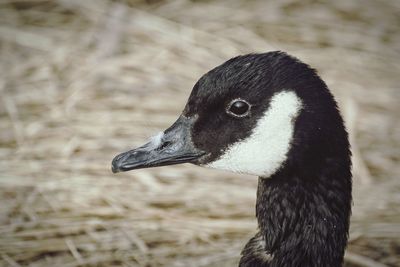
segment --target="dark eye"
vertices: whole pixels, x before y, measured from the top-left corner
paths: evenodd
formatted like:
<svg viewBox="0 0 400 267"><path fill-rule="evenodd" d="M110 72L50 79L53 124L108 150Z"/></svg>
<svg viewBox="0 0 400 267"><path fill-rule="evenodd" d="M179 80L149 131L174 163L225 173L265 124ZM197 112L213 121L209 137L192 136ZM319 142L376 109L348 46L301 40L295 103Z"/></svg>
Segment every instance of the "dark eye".
<svg viewBox="0 0 400 267"><path fill-rule="evenodd" d="M243 117L247 115L248 115L250 108L250 104L245 101L240 99L235 99L237 100L233 100L228 106L227 110L228 114L232 115L236 117Z"/></svg>

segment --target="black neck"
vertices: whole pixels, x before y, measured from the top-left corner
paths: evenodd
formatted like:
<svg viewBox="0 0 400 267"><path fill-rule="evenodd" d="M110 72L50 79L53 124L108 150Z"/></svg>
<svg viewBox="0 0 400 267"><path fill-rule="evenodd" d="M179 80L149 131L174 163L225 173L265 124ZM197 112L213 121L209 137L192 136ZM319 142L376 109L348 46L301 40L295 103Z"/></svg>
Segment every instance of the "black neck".
<svg viewBox="0 0 400 267"><path fill-rule="evenodd" d="M333 160L325 170L318 173L317 177L301 177L301 175L307 175L285 169L279 172L269 179L259 178L257 197L256 212L260 233L250 241L244 250L240 266L280 266L337 267L342 266L344 253L347 242L351 204L351 175L348 167ZM246 259L253 261L246 263Z"/></svg>

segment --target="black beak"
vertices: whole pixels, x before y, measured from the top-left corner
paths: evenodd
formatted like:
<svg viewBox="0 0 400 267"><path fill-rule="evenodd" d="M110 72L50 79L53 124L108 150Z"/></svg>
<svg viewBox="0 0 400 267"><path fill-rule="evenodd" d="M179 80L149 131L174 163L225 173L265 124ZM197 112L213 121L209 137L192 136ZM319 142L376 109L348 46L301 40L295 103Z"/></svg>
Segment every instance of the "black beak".
<svg viewBox="0 0 400 267"><path fill-rule="evenodd" d="M194 118L189 118L181 116L172 126L162 133L155 137L148 143L140 147L120 154L115 157L112 162L112 173L129 171L129 170L153 167L171 165L183 163L195 163L199 157L200 157L206 153L195 148L192 142L190 131L194 121Z"/></svg>

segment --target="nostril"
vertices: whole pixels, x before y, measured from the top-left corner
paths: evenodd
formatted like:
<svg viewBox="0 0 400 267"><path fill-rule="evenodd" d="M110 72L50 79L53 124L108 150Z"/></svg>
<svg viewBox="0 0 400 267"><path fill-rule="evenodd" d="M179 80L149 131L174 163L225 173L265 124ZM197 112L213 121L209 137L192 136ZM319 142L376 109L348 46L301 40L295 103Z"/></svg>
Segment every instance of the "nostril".
<svg viewBox="0 0 400 267"><path fill-rule="evenodd" d="M160 146L156 149L159 150L159 151L164 149L168 147L173 143L169 141L166 141L162 143L161 146Z"/></svg>

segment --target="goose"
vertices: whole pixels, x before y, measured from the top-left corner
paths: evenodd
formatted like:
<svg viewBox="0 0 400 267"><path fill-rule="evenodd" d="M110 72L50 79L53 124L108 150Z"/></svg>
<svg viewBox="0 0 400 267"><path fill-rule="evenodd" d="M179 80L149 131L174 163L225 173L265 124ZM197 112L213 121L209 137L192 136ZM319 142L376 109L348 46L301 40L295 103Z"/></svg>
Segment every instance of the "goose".
<svg viewBox="0 0 400 267"><path fill-rule="evenodd" d="M258 176L256 215L258 223L258 233L244 246L239 263L239 267L304 267L335 267L342 266L348 235L352 196L351 154L347 131L333 96L324 82L311 67L285 52L275 51L264 53L237 56L214 68L200 78L194 86L182 113L173 125L153 138L143 146L117 155L112 162L113 173L136 169L186 163L233 172Z"/></svg>

